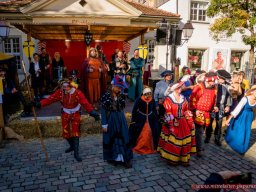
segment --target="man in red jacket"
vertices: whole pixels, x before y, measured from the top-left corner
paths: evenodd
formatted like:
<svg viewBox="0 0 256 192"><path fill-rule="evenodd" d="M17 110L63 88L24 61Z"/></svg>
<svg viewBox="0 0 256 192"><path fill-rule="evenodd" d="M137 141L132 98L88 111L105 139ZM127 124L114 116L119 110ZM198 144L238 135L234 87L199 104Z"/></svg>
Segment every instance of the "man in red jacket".
<svg viewBox="0 0 256 192"><path fill-rule="evenodd" d="M195 112L194 120L195 126L196 143L197 151L197 156L200 157L202 156L202 140L204 129L204 128L209 126L210 120L210 113L213 111L218 112L218 108L216 106L216 95L217 91L216 89L215 82L217 78L216 74L214 72L210 72L205 74L205 81L194 86L192 93L190 97L190 109Z"/></svg>
<svg viewBox="0 0 256 192"><path fill-rule="evenodd" d="M94 117L96 121L100 119L99 114L95 111L91 105L87 100L84 95L80 90L76 89L72 82L68 80L64 80L62 84L61 83L61 88L57 90L51 95L46 99L41 100L40 103L36 104L38 108L46 106L58 101L62 104L62 112L61 116L62 122L62 135L68 142L70 146L65 152L68 153L74 150L74 158L79 162L83 161L79 156L79 138L81 134L79 126L80 128L81 107L85 108L85 109L90 115L90 116Z"/></svg>

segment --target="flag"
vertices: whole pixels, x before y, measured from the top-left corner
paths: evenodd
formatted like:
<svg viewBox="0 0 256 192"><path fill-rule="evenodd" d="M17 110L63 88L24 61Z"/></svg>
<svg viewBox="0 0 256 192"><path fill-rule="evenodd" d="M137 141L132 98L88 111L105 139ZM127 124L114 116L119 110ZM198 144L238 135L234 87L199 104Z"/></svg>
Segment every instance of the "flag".
<svg viewBox="0 0 256 192"><path fill-rule="evenodd" d="M123 43L123 51L124 51L128 54L130 52L131 44L129 42L125 41Z"/></svg>
<svg viewBox="0 0 256 192"><path fill-rule="evenodd" d="M38 44L38 54L41 54L41 48L44 48L42 47L46 48L46 42L44 41L39 41Z"/></svg>

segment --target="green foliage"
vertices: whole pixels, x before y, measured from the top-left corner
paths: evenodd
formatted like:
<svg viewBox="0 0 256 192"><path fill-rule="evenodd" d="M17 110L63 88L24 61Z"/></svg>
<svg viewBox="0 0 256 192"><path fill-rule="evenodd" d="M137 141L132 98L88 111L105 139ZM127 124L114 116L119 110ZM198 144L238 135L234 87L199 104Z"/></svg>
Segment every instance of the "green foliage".
<svg viewBox="0 0 256 192"><path fill-rule="evenodd" d="M256 23L256 0L211 0L210 5L207 11L207 15L210 17L216 17L215 21L210 27L210 29L213 34L213 38L217 40L219 39L219 34L224 33L229 37L236 32L240 32L242 35L246 32L251 34L248 36L243 35L243 41L247 44L252 46L256 46L255 36L254 32L253 27Z"/></svg>

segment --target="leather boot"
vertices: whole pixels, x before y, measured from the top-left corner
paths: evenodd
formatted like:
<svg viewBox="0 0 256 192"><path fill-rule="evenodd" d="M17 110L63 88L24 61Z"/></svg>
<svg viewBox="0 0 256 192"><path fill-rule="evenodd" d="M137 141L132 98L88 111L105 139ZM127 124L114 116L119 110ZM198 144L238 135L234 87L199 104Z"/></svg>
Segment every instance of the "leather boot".
<svg viewBox="0 0 256 192"><path fill-rule="evenodd" d="M65 153L68 153L73 151L74 150L74 146L72 145L74 145L73 138L66 139L68 142L70 146L69 148L65 150Z"/></svg>
<svg viewBox="0 0 256 192"><path fill-rule="evenodd" d="M82 160L79 155L79 137L76 137L73 139L74 143L74 158L79 162L83 161Z"/></svg>

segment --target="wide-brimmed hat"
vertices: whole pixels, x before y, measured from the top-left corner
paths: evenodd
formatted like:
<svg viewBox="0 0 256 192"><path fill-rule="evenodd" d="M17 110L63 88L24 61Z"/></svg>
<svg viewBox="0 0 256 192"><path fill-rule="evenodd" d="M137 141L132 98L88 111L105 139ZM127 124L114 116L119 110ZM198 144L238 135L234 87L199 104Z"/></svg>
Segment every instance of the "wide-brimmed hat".
<svg viewBox="0 0 256 192"><path fill-rule="evenodd" d="M172 92L181 87L184 85L184 82L180 81L181 82L176 83L172 86L170 91Z"/></svg>
<svg viewBox="0 0 256 192"><path fill-rule="evenodd" d="M116 75L111 82L112 85L118 87L122 88L123 89L127 88L127 86L123 79L118 75Z"/></svg>
<svg viewBox="0 0 256 192"><path fill-rule="evenodd" d="M164 77L168 75L173 75L173 71L169 70L165 70L167 71L163 71L160 75L162 77Z"/></svg>
<svg viewBox="0 0 256 192"><path fill-rule="evenodd" d="M219 78L229 81L231 78L231 74L224 69L219 69L221 70L217 70L216 73Z"/></svg>

